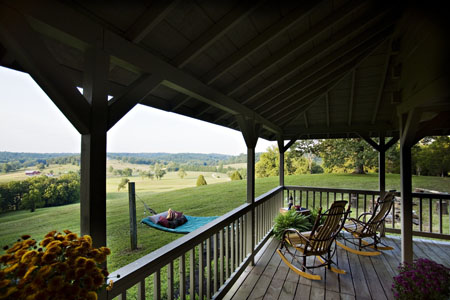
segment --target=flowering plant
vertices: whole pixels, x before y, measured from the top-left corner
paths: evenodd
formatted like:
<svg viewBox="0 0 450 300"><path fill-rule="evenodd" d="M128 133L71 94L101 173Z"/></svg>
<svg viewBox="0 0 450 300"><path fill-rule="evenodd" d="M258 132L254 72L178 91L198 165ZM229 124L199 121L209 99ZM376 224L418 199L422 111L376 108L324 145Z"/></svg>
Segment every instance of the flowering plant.
<svg viewBox="0 0 450 300"><path fill-rule="evenodd" d="M410 300L417 299L446 299L450 294L450 269L442 265L427 259L421 258L410 264L406 263L399 266L400 274L394 277L394 282L392 286L394 293L394 297L397 299L406 299Z"/></svg>
<svg viewBox="0 0 450 300"><path fill-rule="evenodd" d="M97 292L106 285L106 279L108 275L106 268L102 268L101 264L106 261L106 257L111 253L107 247L93 248L91 236L86 235L81 237L65 229L64 234L54 231L49 232L39 244L28 235L24 235L11 247L5 246L6 254L0 256L0 299L34 299L38 300L63 299L84 299L93 300L97 299Z"/></svg>

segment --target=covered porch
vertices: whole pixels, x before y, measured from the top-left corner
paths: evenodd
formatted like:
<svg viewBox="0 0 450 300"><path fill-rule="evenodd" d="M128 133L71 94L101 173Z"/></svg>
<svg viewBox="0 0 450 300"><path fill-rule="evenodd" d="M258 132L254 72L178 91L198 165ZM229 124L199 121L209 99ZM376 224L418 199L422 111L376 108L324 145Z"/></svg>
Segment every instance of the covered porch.
<svg viewBox="0 0 450 300"><path fill-rule="evenodd" d="M396 248L398 261L410 262L420 251L412 237L418 234L449 239L449 233L443 230L441 213L438 233L424 226L413 227L412 209L414 196L411 184L411 149L422 137L450 134L449 35L445 14L431 4L369 1L361 2L326 0L321 2L267 1L237 3L230 1L157 1L150 3L116 1L107 5L89 1L0 1L0 65L29 73L81 134L81 233L92 235L95 246L105 246L107 238L106 213L106 150L108 130L136 105L145 105L241 131L247 146L247 196L244 204L207 225L114 272L114 288L100 297L125 299L129 288L137 286L137 299L160 298L224 298L264 246L273 247L274 241L267 244L275 216L285 204L287 190L302 190L302 198L305 187L286 187L284 181L284 153L297 139L348 138L363 138L379 152L379 191L339 191L335 193L377 196L385 193L385 151L399 140L401 157L401 222L389 230L400 233L400 243ZM255 147L259 138L277 142L280 150L280 187L255 198ZM314 191L311 202L325 206L323 195ZM421 194L428 202L448 200ZM365 199L358 208L362 210L368 207ZM76 88L83 87L83 95ZM348 260L349 266L357 261Z"/></svg>

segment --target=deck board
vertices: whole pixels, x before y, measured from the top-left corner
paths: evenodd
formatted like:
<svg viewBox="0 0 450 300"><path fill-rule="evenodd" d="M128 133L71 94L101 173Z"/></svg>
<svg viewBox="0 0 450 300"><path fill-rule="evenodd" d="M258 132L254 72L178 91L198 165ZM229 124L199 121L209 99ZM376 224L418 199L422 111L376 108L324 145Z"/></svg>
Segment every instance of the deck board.
<svg viewBox="0 0 450 300"><path fill-rule="evenodd" d="M343 299L347 300L364 299L378 300L385 299L393 299L391 288L392 284L392 277L398 273L398 268L401 258L401 242L399 237L389 236L383 239L386 245L394 247L394 250L383 251L383 255L371 257L362 257L338 248L335 258L339 268L346 270L347 274L336 274L324 268L315 269L314 273L322 276L322 281L312 281L299 276L287 267L281 260L276 251L279 243L272 239L268 241L268 245L258 254L255 267L249 267L241 276L223 299L272 299L276 300L307 299ZM416 239L414 243L414 258L426 257L450 267L450 243L421 239ZM315 258L308 258L308 264L314 263Z"/></svg>

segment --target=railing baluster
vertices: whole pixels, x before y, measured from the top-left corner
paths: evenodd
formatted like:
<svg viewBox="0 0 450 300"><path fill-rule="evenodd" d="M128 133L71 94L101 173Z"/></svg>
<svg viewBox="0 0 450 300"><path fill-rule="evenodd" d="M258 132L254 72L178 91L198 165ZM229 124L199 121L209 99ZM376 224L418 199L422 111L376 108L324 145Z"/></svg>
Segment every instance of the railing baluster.
<svg viewBox="0 0 450 300"><path fill-rule="evenodd" d="M363 206L364 212L367 212L367 194L364 194L364 202Z"/></svg>
<svg viewBox="0 0 450 300"><path fill-rule="evenodd" d="M190 251L190 299L195 299L195 247L193 247Z"/></svg>
<svg viewBox="0 0 450 300"><path fill-rule="evenodd" d="M230 268L231 266L230 272L233 273L235 269L235 257L234 253L235 249L235 238L234 240L235 232L235 227L234 220L231 224L230 240L231 248L231 253Z"/></svg>
<svg viewBox="0 0 450 300"><path fill-rule="evenodd" d="M315 204L316 196L316 192L314 191L312 191L313 199L313 210L316 206L316 202Z"/></svg>
<svg viewBox="0 0 450 300"><path fill-rule="evenodd" d="M244 216L240 216L242 217L239 220L240 224L239 228L240 232L240 240L241 238L240 245L240 262L244 261L243 260L244 254L243 248L244 250L244 230L245 232L243 225L243 220Z"/></svg>
<svg viewBox="0 0 450 300"><path fill-rule="evenodd" d="M169 300L173 300L173 285L174 281L173 276L173 262L170 262L167 266L167 280L168 284L167 291L167 297Z"/></svg>
<svg viewBox="0 0 450 300"><path fill-rule="evenodd" d="M327 192L326 201L327 199L327 208L329 208L330 207L329 202L329 192Z"/></svg>
<svg viewBox="0 0 450 300"><path fill-rule="evenodd" d="M354 194L356 195L356 213L358 217L359 215L359 195L358 193Z"/></svg>
<svg viewBox="0 0 450 300"><path fill-rule="evenodd" d="M180 296L179 299L183 300L187 297L185 297L186 293L186 277L185 272L186 268L185 255L184 253L180 258L179 263L179 292Z"/></svg>
<svg viewBox="0 0 450 300"><path fill-rule="evenodd" d="M392 207L392 228L395 228L395 224L396 220L395 215L395 202L394 200L394 205Z"/></svg>
<svg viewBox="0 0 450 300"><path fill-rule="evenodd" d="M198 279L199 293L199 299L204 299L204 247L203 242L199 244L199 275Z"/></svg>
<svg viewBox="0 0 450 300"><path fill-rule="evenodd" d="M118 300L126 300L127 298L127 294L125 290L123 293L122 293L118 296Z"/></svg>
<svg viewBox="0 0 450 300"><path fill-rule="evenodd" d="M160 269L154 273L153 294L153 298L154 300L158 300L161 299L161 284L160 273Z"/></svg>
<svg viewBox="0 0 450 300"><path fill-rule="evenodd" d="M423 231L423 210L422 197L419 197L419 227L420 231Z"/></svg>
<svg viewBox="0 0 450 300"><path fill-rule="evenodd" d="M442 204L442 200L440 197L439 202L439 233L443 234L442 233L443 229L442 214L443 216L442 211L443 206Z"/></svg>
<svg viewBox="0 0 450 300"><path fill-rule="evenodd" d="M211 298L211 238L208 238L206 241L206 286L206 298L209 299Z"/></svg>
<svg viewBox="0 0 450 300"><path fill-rule="evenodd" d="M322 207L322 193L320 190L319 194L320 198L320 207ZM328 207L327 206L327 208L328 208Z"/></svg>
<svg viewBox="0 0 450 300"><path fill-rule="evenodd" d="M230 233L230 227L228 224L227 227L225 229L225 258L226 262L225 267L225 277L228 278L229 278L230 272L229 273L230 265L230 237L229 239Z"/></svg>
<svg viewBox="0 0 450 300"><path fill-rule="evenodd" d="M225 256L224 251L225 247L224 240L224 229L221 229L219 232L219 240L220 238L219 245L220 266L219 269L219 286L223 285L224 281L224 264Z"/></svg>
<svg viewBox="0 0 450 300"><path fill-rule="evenodd" d="M237 269L239 265L240 260L239 247L240 243L239 234L240 233L239 226L239 221L240 220L236 219L234 224L235 224L235 245L235 269Z"/></svg>
<svg viewBox="0 0 450 300"><path fill-rule="evenodd" d="M138 283L137 289L138 288L137 292L137 296L138 300L145 300L146 296L145 298L145 280L146 279L142 280Z"/></svg>
<svg viewBox="0 0 450 300"><path fill-rule="evenodd" d="M303 194L303 190L300 190L299 192L300 196L299 194L300 198L300 204L299 204L302 208L303 206L302 207Z"/></svg>
<svg viewBox="0 0 450 300"><path fill-rule="evenodd" d="M433 228L432 219L432 198L429 198L429 232L432 232L432 226Z"/></svg>
<svg viewBox="0 0 450 300"><path fill-rule="evenodd" d="M306 207L309 208L309 192L310 191L306 190Z"/></svg>
<svg viewBox="0 0 450 300"><path fill-rule="evenodd" d="M218 274L219 269L218 262L218 252L219 248L218 241L218 234L220 233L217 233L213 235L213 243L214 249L213 253L214 267L214 274L213 289L213 293L215 293L218 289L218 281L219 281L218 277L219 273Z"/></svg>

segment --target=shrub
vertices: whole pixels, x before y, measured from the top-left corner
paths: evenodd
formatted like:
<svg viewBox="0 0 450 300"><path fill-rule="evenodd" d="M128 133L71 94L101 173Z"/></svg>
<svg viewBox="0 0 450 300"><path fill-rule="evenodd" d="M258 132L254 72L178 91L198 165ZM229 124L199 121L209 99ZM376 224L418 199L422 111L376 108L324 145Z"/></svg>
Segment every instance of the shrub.
<svg viewBox="0 0 450 300"><path fill-rule="evenodd" d="M395 299L406 299L410 300L419 299L426 299L430 300L437 299L447 299L450 294L450 269L433 261L422 258L417 260L416 260L411 264L406 263L399 266L400 274L394 277L394 282L392 286Z"/></svg>
<svg viewBox="0 0 450 300"><path fill-rule="evenodd" d="M203 175L199 175L197 179L196 186L207 185L207 183Z"/></svg>
<svg viewBox="0 0 450 300"><path fill-rule="evenodd" d="M279 214L274 220L275 224L274 223L273 233L278 240L282 240L283 230L290 228L294 228L300 231L300 232L305 231L309 231L312 226L310 222L308 217L297 213L296 211L292 209L283 214Z"/></svg>
<svg viewBox="0 0 450 300"><path fill-rule="evenodd" d="M235 173L234 171L230 177L231 180L242 180L242 177L240 173L238 173L240 172L236 170Z"/></svg>

